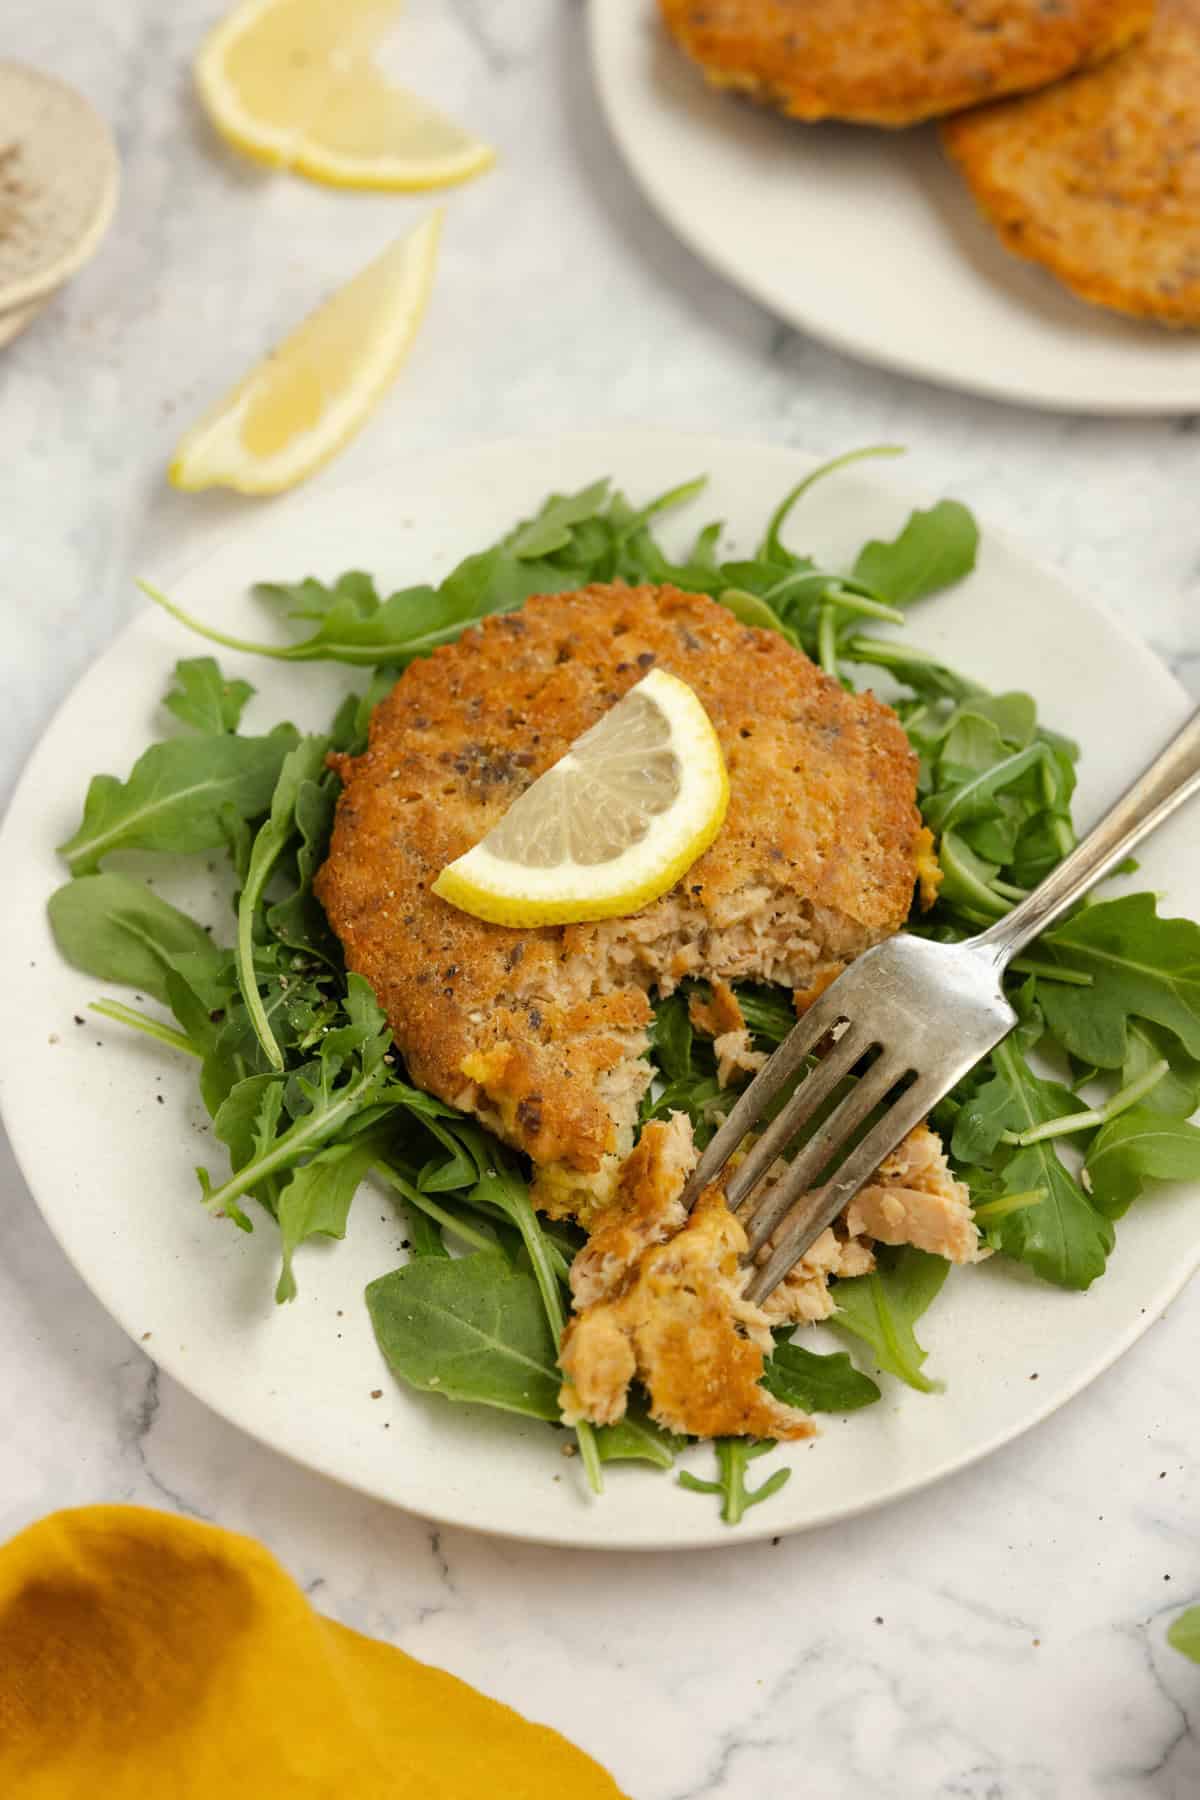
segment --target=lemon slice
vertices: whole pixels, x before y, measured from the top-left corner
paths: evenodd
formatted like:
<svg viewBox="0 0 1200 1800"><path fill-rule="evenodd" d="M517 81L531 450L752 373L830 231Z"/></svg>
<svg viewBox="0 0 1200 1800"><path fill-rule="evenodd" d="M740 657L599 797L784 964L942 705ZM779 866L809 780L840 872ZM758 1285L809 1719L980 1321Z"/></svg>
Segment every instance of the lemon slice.
<svg viewBox="0 0 1200 1800"><path fill-rule="evenodd" d="M494 155L491 148L412 93L389 82L372 59L401 9L399 0L245 0L209 35L197 58L194 72L201 99L217 131L232 145L256 159L292 169L328 185L406 190L431 188L464 181L490 165Z"/></svg>
<svg viewBox="0 0 1200 1800"><path fill-rule="evenodd" d="M482 841L443 870L432 891L479 919L516 926L592 921L637 912L671 887L713 841L724 819L730 791L720 743L701 701L685 682L657 669L636 685L519 797Z"/></svg>
<svg viewBox="0 0 1200 1800"><path fill-rule="evenodd" d="M433 278L441 220L439 211L405 239L393 245L310 315L180 440L169 468L171 484L189 490L225 485L247 494L273 494L300 481L333 456L360 427L395 376L416 334Z"/></svg>

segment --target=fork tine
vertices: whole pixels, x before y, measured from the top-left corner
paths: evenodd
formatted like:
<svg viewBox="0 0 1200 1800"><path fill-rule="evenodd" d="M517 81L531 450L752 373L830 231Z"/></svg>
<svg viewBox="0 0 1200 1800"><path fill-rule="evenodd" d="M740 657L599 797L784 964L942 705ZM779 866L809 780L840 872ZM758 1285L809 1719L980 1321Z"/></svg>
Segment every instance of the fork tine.
<svg viewBox="0 0 1200 1800"><path fill-rule="evenodd" d="M815 1188L827 1164L909 1070L906 1060L883 1052L813 1135L809 1142L801 1147L780 1180L763 1196L747 1227L749 1251L753 1256L769 1238L797 1198ZM815 1079L815 1074L803 1083L799 1093Z"/></svg>
<svg viewBox="0 0 1200 1800"><path fill-rule="evenodd" d="M728 1177L725 1186L726 1203L732 1212L753 1191L762 1177L854 1065L873 1045L852 1021L813 1070L802 1076L793 1093L779 1113L748 1151L744 1159Z"/></svg>
<svg viewBox="0 0 1200 1800"><path fill-rule="evenodd" d="M806 1012L737 1101L726 1120L706 1148L683 1195L683 1203L689 1210L702 1191L715 1180L743 1139L818 1043L846 1016L836 999L829 998L836 987L836 982Z"/></svg>
<svg viewBox="0 0 1200 1800"><path fill-rule="evenodd" d="M765 1264L754 1273L745 1296L760 1306L820 1234L837 1217L862 1186L867 1183L883 1161L927 1114L942 1090L934 1081L918 1079L888 1110L820 1191L804 1194L802 1182L793 1183L794 1164L779 1185L788 1188L788 1199L794 1203L777 1235L775 1246Z"/></svg>

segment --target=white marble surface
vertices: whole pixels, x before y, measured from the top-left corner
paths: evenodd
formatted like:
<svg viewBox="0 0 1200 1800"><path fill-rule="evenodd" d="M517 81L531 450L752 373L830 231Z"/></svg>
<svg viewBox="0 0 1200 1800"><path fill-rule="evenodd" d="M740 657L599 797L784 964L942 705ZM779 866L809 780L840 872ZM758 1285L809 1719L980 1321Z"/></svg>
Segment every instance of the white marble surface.
<svg viewBox="0 0 1200 1800"><path fill-rule="evenodd" d="M1193 1377L1200 1288L1193 1288L1091 1392L1021 1442L927 1496L808 1538L687 1558L562 1555L444 1531L355 1497L259 1449L180 1392L110 1322L50 1241L7 1151L0 1147L0 1527L9 1530L56 1506L109 1498L178 1508L261 1536L332 1615L437 1662L567 1732L605 1761L636 1800L738 1800L762 1793L1034 1800L1090 1795L1139 1800L1200 1792L1200 1672L1164 1646L1164 1628L1179 1605L1200 1598L1200 1430ZM425 331L404 377L369 429L321 480L336 483L398 452L593 423L668 424L833 448L889 439L908 442L913 477L960 493L1132 623L1200 695L1200 419L1122 424L1019 412L876 374L783 330L674 245L637 197L606 138L589 86L579 0L410 0L409 40L426 90L467 112L502 151L497 171L450 197L442 267ZM114 122L126 170L120 214L101 256L0 360L4 654L0 658L0 800L56 702L137 605L132 576L200 555L247 503L170 493L162 468L179 429L294 317L429 204L420 198L333 194L238 163L211 140L189 93L188 57L221 0L6 1L0 49L73 79Z"/></svg>

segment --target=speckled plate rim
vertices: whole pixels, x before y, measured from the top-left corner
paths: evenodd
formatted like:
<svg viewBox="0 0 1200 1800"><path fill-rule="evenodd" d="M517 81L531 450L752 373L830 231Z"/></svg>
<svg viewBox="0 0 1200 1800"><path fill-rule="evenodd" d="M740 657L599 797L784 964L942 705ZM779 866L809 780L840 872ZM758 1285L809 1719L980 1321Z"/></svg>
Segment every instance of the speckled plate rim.
<svg viewBox="0 0 1200 1800"><path fill-rule="evenodd" d="M1102 416L1167 416L1200 411L1200 332L1173 331L1085 304L1038 267L1008 253L978 213L961 179L942 156L934 127L889 132L841 125L801 126L711 87L668 39L655 0L590 0L588 27L594 81L609 128L637 185L668 226L705 263L792 326L857 360L945 387L1023 406Z"/></svg>
<svg viewBox="0 0 1200 1800"><path fill-rule="evenodd" d="M125 766L144 741L171 662L199 648L153 610L137 615L59 709L27 765L0 833L10 926L0 946L0 982L23 1029L0 1038L0 1111L39 1211L82 1279L127 1333L192 1394L252 1437L345 1485L446 1524L571 1549L653 1550L726 1546L842 1520L913 1493L977 1461L1043 1420L1100 1375L1153 1323L1200 1263L1200 1205L1194 1192L1166 1188L1123 1220L1110 1273L1086 1296L1063 1295L995 1262L953 1274L922 1335L947 1392L934 1399L888 1384L884 1402L863 1413L825 1422L822 1439L774 1453L796 1469L789 1486L734 1531L721 1526L709 1504L649 1469L609 1467L607 1496L591 1502L547 1428L414 1395L389 1382L360 1303L363 1283L397 1261L395 1220L360 1197L345 1244L301 1258L299 1301L285 1310L271 1307L276 1249L265 1229L249 1239L202 1216L190 1166L213 1155L188 1071L160 1061L155 1047L71 1024L96 987L58 961L44 919L44 899L62 877L52 847L75 822L86 772ZM675 527L681 542L704 519L723 515L745 543L771 500L815 460L789 448L665 434L606 433L545 442L507 442L389 466L365 480L258 509L203 562L165 583L178 599L229 629L254 617L244 587L260 577L374 564L389 583L437 573L556 489L608 473L639 497L707 469L711 489ZM978 571L956 594L924 604L914 639L1006 687L1016 671L1085 748L1081 801L1084 817L1109 799L1190 707L1184 692L1137 639L987 528ZM803 537L826 555L844 555L866 535L896 530L916 496L861 465L811 494ZM1200 913L1200 845L1175 823L1149 847L1140 883L1168 890L1173 910ZM289 667L227 657L228 667L259 682L264 723L301 697ZM302 725L319 723L339 682L337 671L315 670L311 703L286 708ZM1118 694L1130 729L1120 745L1110 723ZM57 1098L68 1085L71 1129L63 1131ZM709 1450L689 1451L686 1465L707 1470ZM1037 653L1013 650L1026 632Z"/></svg>

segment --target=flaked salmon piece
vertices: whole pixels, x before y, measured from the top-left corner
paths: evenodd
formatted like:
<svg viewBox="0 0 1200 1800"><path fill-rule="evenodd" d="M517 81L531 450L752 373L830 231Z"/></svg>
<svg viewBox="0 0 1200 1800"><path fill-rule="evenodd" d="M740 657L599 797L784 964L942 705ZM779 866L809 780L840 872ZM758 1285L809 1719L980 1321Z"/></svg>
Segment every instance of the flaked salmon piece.
<svg viewBox="0 0 1200 1800"><path fill-rule="evenodd" d="M622 1170L617 1196L572 1266L571 1283L577 1313L564 1334L560 1359L567 1379L560 1396L567 1419L614 1423L625 1415L630 1384L638 1378L651 1394L651 1415L669 1428L693 1435L808 1436L806 1416L784 1407L758 1385L773 1325L819 1323L837 1310L831 1279L866 1275L876 1266L871 1241L913 1244L954 1261L977 1261L982 1253L965 1186L952 1176L939 1138L926 1124L910 1133L834 1226L825 1230L761 1309L745 1300L745 1232L715 1187L707 1190L688 1219L680 1197L697 1160L689 1118L677 1112L667 1121L650 1121Z"/></svg>
<svg viewBox="0 0 1200 1800"><path fill-rule="evenodd" d="M666 1428L702 1437L741 1436L795 1440L815 1435L811 1417L777 1400L759 1383L772 1342L768 1316L743 1296L748 1274L740 1260L746 1249L745 1232L715 1187L704 1191L683 1227L668 1240L645 1249L616 1293L587 1307L566 1326L559 1356L566 1380L559 1396L566 1422L617 1423L626 1413L629 1385L636 1375L648 1391L651 1416Z"/></svg>
<svg viewBox="0 0 1200 1800"><path fill-rule="evenodd" d="M730 1086L738 1074L756 1074L768 1060L766 1052L754 1050L748 1029L723 1033L714 1040L714 1049L717 1059L717 1072L719 1085L724 1088Z"/></svg>
<svg viewBox="0 0 1200 1800"><path fill-rule="evenodd" d="M637 1145L623 1165L615 1201L599 1215L596 1229L572 1262L570 1279L574 1303L579 1308L591 1306L617 1292L644 1250L671 1237L682 1228L687 1218L679 1196L698 1159L688 1115L675 1111L667 1121L648 1121Z"/></svg>
<svg viewBox="0 0 1200 1800"><path fill-rule="evenodd" d="M755 1050L737 997L727 982L718 979L713 982L708 998L693 992L688 1001L689 1018L694 1028L714 1040L718 1079L721 1088L730 1086L736 1075L757 1073L767 1060L767 1053Z"/></svg>
<svg viewBox="0 0 1200 1800"><path fill-rule="evenodd" d="M849 1235L894 1245L909 1244L957 1263L974 1263L986 1256L971 1209L969 1189L951 1173L944 1148L936 1134L925 1124L917 1127L881 1165L875 1180L861 1190L843 1215Z"/></svg>
<svg viewBox="0 0 1200 1800"><path fill-rule="evenodd" d="M822 1322L835 1312L835 1298L828 1285L832 1276L849 1278L872 1272L875 1266L875 1259L868 1243L859 1238L846 1238L831 1227L826 1229L764 1303L764 1309L773 1324L808 1324Z"/></svg>
<svg viewBox="0 0 1200 1800"><path fill-rule="evenodd" d="M837 1304L828 1284L833 1277L849 1278L870 1272L876 1264L870 1243L909 1244L957 1263L975 1262L990 1254L981 1245L971 1208L969 1190L952 1175L941 1140L927 1124L920 1124L883 1163L872 1182L862 1189L832 1228L827 1229L764 1304L774 1322L815 1323L831 1317ZM769 1174L781 1175L787 1166L780 1162Z"/></svg>
<svg viewBox="0 0 1200 1800"><path fill-rule="evenodd" d="M746 1022L736 995L727 982L718 978L712 982L707 997L698 991L692 993L688 1000L689 1019L694 1028L703 1034L714 1039L723 1034L746 1030Z"/></svg>

